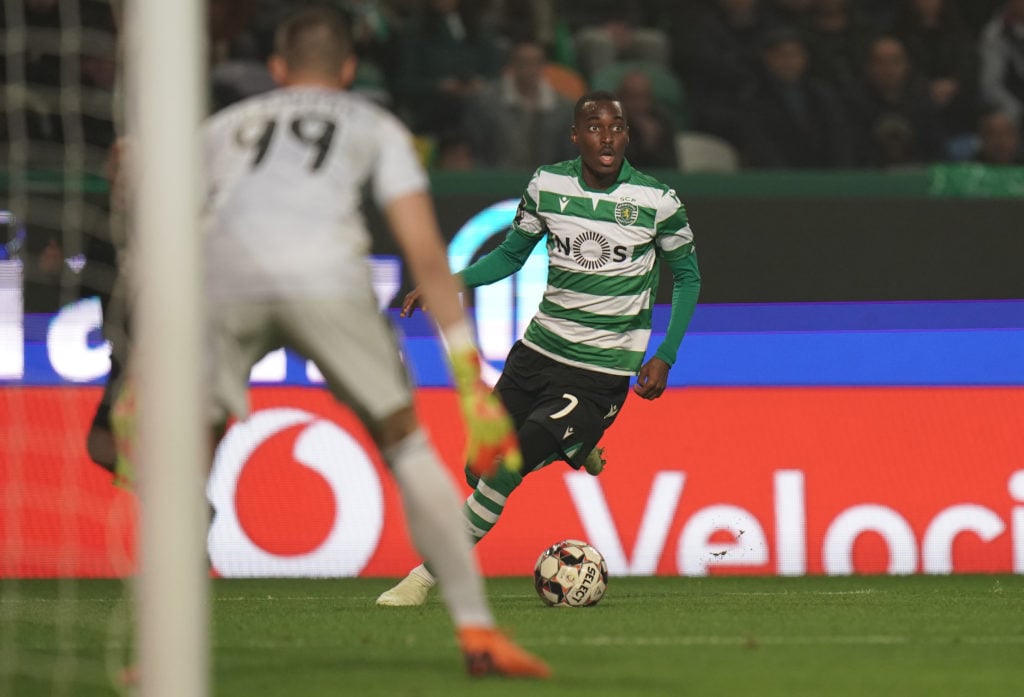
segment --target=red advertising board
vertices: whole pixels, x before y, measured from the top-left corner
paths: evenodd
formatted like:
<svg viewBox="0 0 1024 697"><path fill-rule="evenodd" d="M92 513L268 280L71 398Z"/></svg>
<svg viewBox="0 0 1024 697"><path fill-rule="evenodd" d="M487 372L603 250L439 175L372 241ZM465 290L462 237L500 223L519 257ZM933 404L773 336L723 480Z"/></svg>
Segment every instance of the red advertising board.
<svg viewBox="0 0 1024 697"><path fill-rule="evenodd" d="M598 479L557 464L528 476L495 529L477 548L487 575L526 574L543 548L564 537L583 537L601 549L616 574L786 574L1024 572L1024 388L805 387L801 388L695 388L670 390L655 403L631 398L605 440L609 467ZM401 575L416 563L393 481L356 419L318 388L266 387L253 389L253 418L233 428L220 450L208 491L218 512L210 529L209 550L215 572L226 576ZM0 391L0 429L5 444L0 465L0 576L119 576L132 572L134 561L134 494L116 488L84 455L84 435L99 393L95 387L11 387ZM441 455L466 494L459 463L463 437L452 392L438 388L419 391L419 411Z"/></svg>

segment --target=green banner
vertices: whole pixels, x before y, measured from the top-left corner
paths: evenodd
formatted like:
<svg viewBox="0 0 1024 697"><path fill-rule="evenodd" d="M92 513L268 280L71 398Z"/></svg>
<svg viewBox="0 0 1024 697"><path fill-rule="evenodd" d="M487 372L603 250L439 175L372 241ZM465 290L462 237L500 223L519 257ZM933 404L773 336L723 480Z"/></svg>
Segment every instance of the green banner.
<svg viewBox="0 0 1024 697"><path fill-rule="evenodd" d="M1024 167L1004 166L990 166L979 164L950 164L931 167L929 189L930 195L940 197L993 198L1024 198Z"/></svg>

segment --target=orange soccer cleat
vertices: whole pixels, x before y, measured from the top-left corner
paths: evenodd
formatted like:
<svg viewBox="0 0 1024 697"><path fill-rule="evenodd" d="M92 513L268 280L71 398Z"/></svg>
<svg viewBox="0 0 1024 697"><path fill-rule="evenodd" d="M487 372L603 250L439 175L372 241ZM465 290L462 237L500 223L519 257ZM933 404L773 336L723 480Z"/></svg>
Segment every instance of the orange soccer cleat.
<svg viewBox="0 0 1024 697"><path fill-rule="evenodd" d="M499 629L488 627L465 627L458 631L459 643L465 658L467 670L471 676L480 677L488 675L544 679L551 675L551 670L543 661L524 650L509 639Z"/></svg>

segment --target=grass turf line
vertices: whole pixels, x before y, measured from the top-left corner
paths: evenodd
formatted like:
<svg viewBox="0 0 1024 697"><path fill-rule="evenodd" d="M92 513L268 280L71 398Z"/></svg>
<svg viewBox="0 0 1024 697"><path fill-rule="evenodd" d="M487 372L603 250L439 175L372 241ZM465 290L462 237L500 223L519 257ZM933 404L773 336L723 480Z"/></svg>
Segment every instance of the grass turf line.
<svg viewBox="0 0 1024 697"><path fill-rule="evenodd" d="M223 697L375 695L421 697L466 695L552 697L578 692L593 696L672 695L787 697L795 695L998 696L1016 694L1024 682L1024 576L820 577L612 578L606 598L595 608L573 610L544 608L526 577L489 579L488 589L498 620L526 647L552 663L556 677L547 682L470 679L464 675L450 623L437 594L422 608L376 608L374 598L391 584L389 579L291 580L214 580L211 585L213 672L211 694ZM19 697L60 694L54 674L74 685L66 694L84 697L117 695L109 683L108 656L118 656L126 640L115 633L127 594L121 581L76 581L73 597L56 581L18 581L13 593L0 594L5 625L0 628L0 644L8 654L0 691Z"/></svg>

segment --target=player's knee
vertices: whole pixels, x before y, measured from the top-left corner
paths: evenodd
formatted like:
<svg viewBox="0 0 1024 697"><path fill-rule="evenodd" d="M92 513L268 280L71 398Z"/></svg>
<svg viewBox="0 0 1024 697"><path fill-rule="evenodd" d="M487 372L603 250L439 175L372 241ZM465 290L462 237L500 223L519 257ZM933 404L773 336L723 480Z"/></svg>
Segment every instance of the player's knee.
<svg viewBox="0 0 1024 697"><path fill-rule="evenodd" d="M414 407L410 405L402 408L379 421L375 423L367 425L371 435L379 449L383 450L397 444L416 431L419 426Z"/></svg>
<svg viewBox="0 0 1024 697"><path fill-rule="evenodd" d="M87 452L91 460L102 468L111 472L115 472L116 450L113 436L109 429L94 425L90 430L87 436Z"/></svg>
<svg viewBox="0 0 1024 697"><path fill-rule="evenodd" d="M545 464L560 456L560 448L558 442L550 432L535 421L527 420L520 428L517 433L523 460L522 474L524 475L539 468Z"/></svg>

